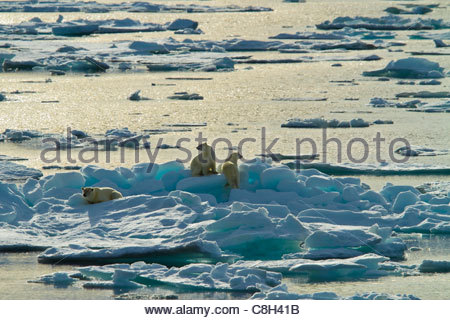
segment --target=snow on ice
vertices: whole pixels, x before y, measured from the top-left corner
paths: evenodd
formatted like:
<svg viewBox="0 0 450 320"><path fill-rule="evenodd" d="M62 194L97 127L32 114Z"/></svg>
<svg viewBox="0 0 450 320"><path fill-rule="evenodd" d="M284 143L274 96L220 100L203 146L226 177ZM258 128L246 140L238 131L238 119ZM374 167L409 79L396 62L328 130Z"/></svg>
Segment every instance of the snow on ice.
<svg viewBox="0 0 450 320"><path fill-rule="evenodd" d="M450 233L448 218L450 195L420 193L415 187L387 185L379 192L366 189L358 178L331 177L314 169L294 171L285 166L272 165L269 159L240 164L241 189L226 190L224 176L192 177L182 164L174 161L162 164L139 164L131 168L106 169L90 165L76 172L57 173L38 180L30 179L23 185L0 183L0 223L2 230L0 245L1 251L44 250L37 258L40 263L91 265L78 270L88 279L81 285L86 288L139 288L143 286L165 284L181 288L261 292L257 297L288 297L287 292L269 291L281 283L282 273L304 277L314 281L330 281L443 270L448 267L443 263L423 263L419 269L408 269L392 261L403 260L407 245L392 232ZM89 206L83 199L79 189L84 186L110 186L120 191L124 198ZM40 277L35 281L64 287L81 280L68 274L57 274ZM317 293L315 297L331 299L333 295ZM356 298L371 298L369 294Z"/></svg>

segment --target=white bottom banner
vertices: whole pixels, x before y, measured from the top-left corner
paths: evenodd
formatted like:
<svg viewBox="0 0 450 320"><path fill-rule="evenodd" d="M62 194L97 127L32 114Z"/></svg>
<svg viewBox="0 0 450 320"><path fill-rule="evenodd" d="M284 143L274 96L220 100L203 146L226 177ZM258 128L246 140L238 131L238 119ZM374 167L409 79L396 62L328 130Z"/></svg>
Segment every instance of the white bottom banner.
<svg viewBox="0 0 450 320"><path fill-rule="evenodd" d="M448 301L336 301L319 301L305 300L289 301L279 300L275 301L267 300L262 301L254 300L147 300L119 300L115 301L105 300L76 301L58 300L2 300L0 304L0 313L1 319L37 319L54 320L131 319L135 320L144 319L162 319L166 320L207 319L228 320L233 319L281 319L292 319L313 320L317 319L368 320L392 319L399 318L410 320L421 320L434 317L439 318L448 312Z"/></svg>

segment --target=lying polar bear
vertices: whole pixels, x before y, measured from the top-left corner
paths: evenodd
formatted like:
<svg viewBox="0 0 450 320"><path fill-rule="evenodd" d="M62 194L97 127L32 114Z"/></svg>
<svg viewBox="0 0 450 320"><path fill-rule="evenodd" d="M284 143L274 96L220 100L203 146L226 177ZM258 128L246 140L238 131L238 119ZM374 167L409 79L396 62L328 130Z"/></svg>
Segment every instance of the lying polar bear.
<svg viewBox="0 0 450 320"><path fill-rule="evenodd" d="M106 187L102 188L94 187L83 187L82 190L82 194L84 199L86 200L91 204L93 204L107 201L121 198L123 197L121 193L111 188Z"/></svg>

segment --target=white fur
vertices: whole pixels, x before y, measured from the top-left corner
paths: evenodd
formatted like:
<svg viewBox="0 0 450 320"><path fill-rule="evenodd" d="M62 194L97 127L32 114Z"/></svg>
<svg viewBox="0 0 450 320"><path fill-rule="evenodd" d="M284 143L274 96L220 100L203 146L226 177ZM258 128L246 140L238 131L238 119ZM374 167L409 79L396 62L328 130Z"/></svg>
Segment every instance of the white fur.
<svg viewBox="0 0 450 320"><path fill-rule="evenodd" d="M237 163L238 159L242 156L238 153L232 153L225 163L222 166L221 170L222 172L225 176L227 181L227 185L231 187L232 188L239 188L240 182L240 176Z"/></svg>
<svg viewBox="0 0 450 320"><path fill-rule="evenodd" d="M213 149L205 143L196 148L202 152L198 155L191 161L190 167L192 176L204 176L212 174L217 174L215 158Z"/></svg>
<svg viewBox="0 0 450 320"><path fill-rule="evenodd" d="M85 198L89 203L93 204L121 198L123 197L121 193L111 188L106 188L108 187L103 188L93 187L89 187L85 188L82 188L84 200Z"/></svg>

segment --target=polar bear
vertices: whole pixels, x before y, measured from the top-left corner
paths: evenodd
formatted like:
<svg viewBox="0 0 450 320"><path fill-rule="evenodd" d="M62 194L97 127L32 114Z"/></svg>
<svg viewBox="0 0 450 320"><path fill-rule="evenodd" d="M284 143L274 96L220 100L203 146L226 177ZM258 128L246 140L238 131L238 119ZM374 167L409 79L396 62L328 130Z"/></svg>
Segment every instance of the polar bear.
<svg viewBox="0 0 450 320"><path fill-rule="evenodd" d="M82 190L82 194L84 199L86 200L91 204L93 204L107 201L121 198L123 197L121 193L111 188L103 187L105 188L91 187L83 187Z"/></svg>
<svg viewBox="0 0 450 320"><path fill-rule="evenodd" d="M191 162L190 167L192 176L204 176L213 174L217 174L216 168L215 155L214 149L213 149L205 143L204 143L195 148L202 152L194 158Z"/></svg>
<svg viewBox="0 0 450 320"><path fill-rule="evenodd" d="M230 186L232 188L239 188L240 180L240 176L237 163L239 159L243 158L241 154L237 152L233 152L226 160L223 164L221 170L224 175L225 175L227 182L226 186Z"/></svg>

